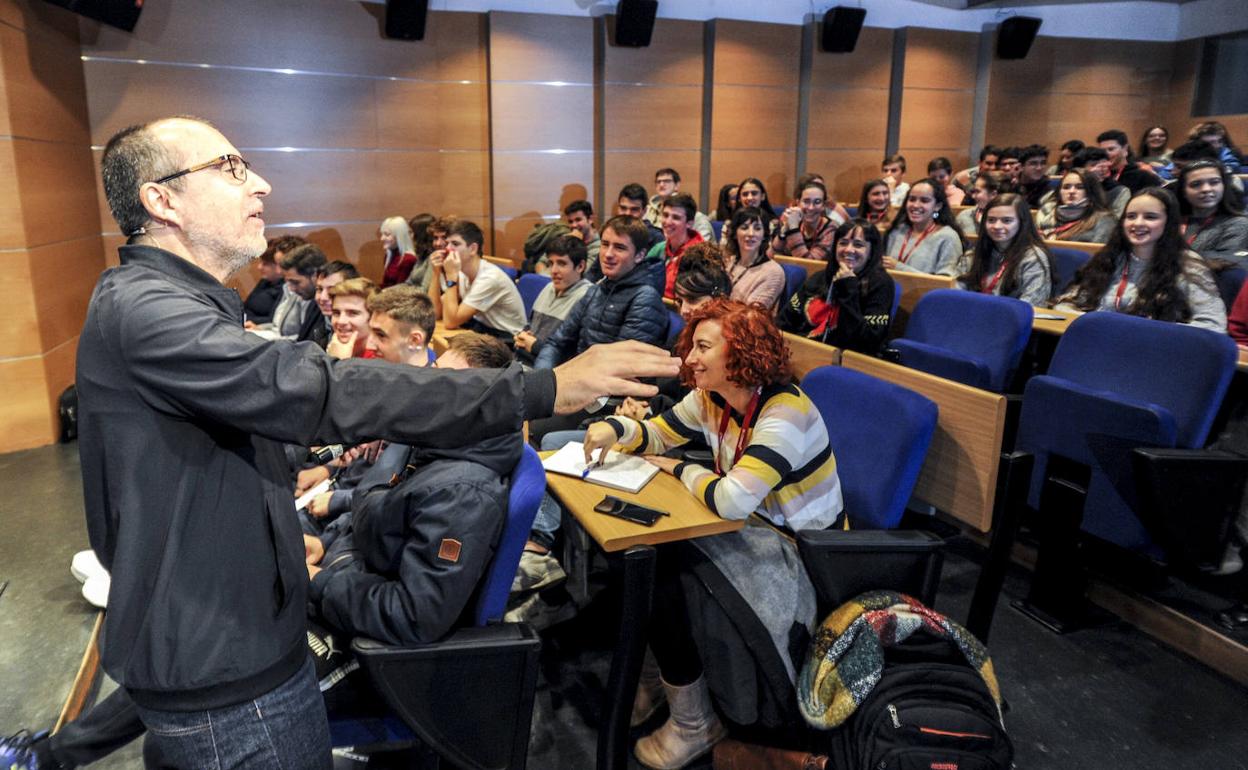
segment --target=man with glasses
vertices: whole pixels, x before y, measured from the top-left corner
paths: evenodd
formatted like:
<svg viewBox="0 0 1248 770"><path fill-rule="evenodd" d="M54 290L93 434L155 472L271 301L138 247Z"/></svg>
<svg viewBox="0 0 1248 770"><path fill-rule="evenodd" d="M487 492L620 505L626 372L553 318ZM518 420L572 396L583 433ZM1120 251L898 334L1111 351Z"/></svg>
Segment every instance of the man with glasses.
<svg viewBox="0 0 1248 770"><path fill-rule="evenodd" d="M271 188L216 128L195 118L170 118L124 129L107 142L101 166L108 206L128 241L120 250L120 264L100 275L77 350L77 386L80 397L80 452L90 544L113 578L102 644L102 665L137 708L151 749L170 767L331 767L325 709L306 653L305 622L308 575L281 442L312 446L374 438L429 447L463 446L519 430L523 420L576 411L607 394L650 396L656 391L636 378L677 375L680 363L664 350L634 342L595 348L554 371L428 369L362 360L333 361L312 343L269 342L244 331L240 298L222 283L266 249L262 211ZM20 768L31 755L11 742L5 759Z"/></svg>
<svg viewBox="0 0 1248 770"><path fill-rule="evenodd" d="M681 176L674 168L662 168L655 172L655 195L650 198L648 206L642 218L649 225L662 228L663 213L662 209L664 201L670 196L680 191ZM699 233L706 242L714 242L714 233L710 218L705 214L696 210L695 204L695 212L690 221L690 227ZM621 210L620 214L626 213Z"/></svg>

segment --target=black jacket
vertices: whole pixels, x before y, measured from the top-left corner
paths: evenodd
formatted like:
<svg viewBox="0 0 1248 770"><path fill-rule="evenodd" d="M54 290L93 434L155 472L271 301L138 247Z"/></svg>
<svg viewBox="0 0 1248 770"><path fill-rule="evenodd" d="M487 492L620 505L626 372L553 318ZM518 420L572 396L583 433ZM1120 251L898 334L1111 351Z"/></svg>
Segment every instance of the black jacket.
<svg viewBox="0 0 1248 770"><path fill-rule="evenodd" d="M155 247L122 246L119 266L103 272L93 293L77 354L77 388L80 399L80 453L90 545L113 577L101 648L104 669L141 705L166 710L200 710L244 702L279 685L297 671L307 657L304 633L307 578L301 538L280 441L308 445L357 442L377 437L424 446L462 445L520 430L523 419L549 415L555 402L552 372L523 373L517 364L505 370L454 371L393 365L373 360L334 361L310 343L268 342L243 331L239 296L190 262Z"/></svg>
<svg viewBox="0 0 1248 770"><path fill-rule="evenodd" d="M780 325L784 330L814 339L836 347L873 355L879 352L885 341L890 325L890 316L895 285L885 271L878 271L869 282L866 297L862 295L859 276L848 278L832 283L831 304L840 308L835 328L826 331L823 316L828 310L829 270L824 270L808 278L780 312Z"/></svg>
<svg viewBox="0 0 1248 770"><path fill-rule="evenodd" d="M622 340L637 340L656 345L663 345L668 323L668 316L659 291L655 289L651 275L643 262L617 281L603 279L589 288L560 325L536 350L535 367L551 368L594 345Z"/></svg>
<svg viewBox="0 0 1248 770"><path fill-rule="evenodd" d="M270 282L262 279L253 287L244 304L247 319L258 324L271 321L275 309L282 296L284 283L283 281Z"/></svg>
<svg viewBox="0 0 1248 770"><path fill-rule="evenodd" d="M453 449L409 449L405 454L404 469L395 483L386 471L368 474L354 495L348 559L331 558L344 552L342 537L332 545L321 564L331 564L311 582L309 597L328 624L349 635L364 635L391 644L425 644L445 636L463 615L495 553L507 513L509 477L520 458L523 444L519 433L487 439L470 447ZM453 552L444 551L453 540Z"/></svg>
<svg viewBox="0 0 1248 770"><path fill-rule="evenodd" d="M1162 186L1162 180L1156 174L1141 168L1133 163L1127 163L1117 180L1120 184L1127 187L1133 195L1141 190L1150 187L1158 187Z"/></svg>

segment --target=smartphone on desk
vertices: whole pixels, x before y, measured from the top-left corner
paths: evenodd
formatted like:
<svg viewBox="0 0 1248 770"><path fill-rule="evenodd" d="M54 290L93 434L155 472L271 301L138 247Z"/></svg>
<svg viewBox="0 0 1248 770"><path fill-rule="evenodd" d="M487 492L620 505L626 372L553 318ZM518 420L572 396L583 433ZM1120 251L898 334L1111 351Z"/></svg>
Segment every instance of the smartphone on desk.
<svg viewBox="0 0 1248 770"><path fill-rule="evenodd" d="M665 512L631 503L611 495L606 495L599 503L594 506L594 511L619 518L645 526L653 526L660 516L669 515Z"/></svg>

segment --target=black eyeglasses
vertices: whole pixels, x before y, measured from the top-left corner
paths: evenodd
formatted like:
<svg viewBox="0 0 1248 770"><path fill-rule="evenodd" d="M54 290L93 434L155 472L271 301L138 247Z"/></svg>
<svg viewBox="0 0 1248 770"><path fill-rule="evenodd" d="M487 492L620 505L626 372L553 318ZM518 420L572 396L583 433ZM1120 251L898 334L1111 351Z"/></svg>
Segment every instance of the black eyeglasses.
<svg viewBox="0 0 1248 770"><path fill-rule="evenodd" d="M227 164L229 171L235 180L241 183L246 181L250 163L237 155L231 154L226 154L155 180L155 183L160 184L202 170Z"/></svg>

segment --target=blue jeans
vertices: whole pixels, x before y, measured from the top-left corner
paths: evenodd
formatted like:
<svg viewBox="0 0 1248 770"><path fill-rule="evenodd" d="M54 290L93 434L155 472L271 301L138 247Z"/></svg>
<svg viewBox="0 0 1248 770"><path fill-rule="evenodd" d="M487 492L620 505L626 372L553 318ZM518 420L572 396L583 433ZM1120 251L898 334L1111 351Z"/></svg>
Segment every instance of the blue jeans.
<svg viewBox="0 0 1248 770"><path fill-rule="evenodd" d="M548 548L554 547L555 535L561 525L562 510L560 506L549 493L544 493L539 509L532 526L530 539ZM557 450L572 441L583 441L586 430L568 430L549 433L542 437L541 446L542 451Z"/></svg>
<svg viewBox="0 0 1248 770"><path fill-rule="evenodd" d="M313 662L309 658L300 671L275 689L251 701L207 711L180 712L158 711L138 706L139 714L148 732L147 739L167 766L192 770L225 770L235 768L330 769L332 765L330 740L325 706L315 678Z"/></svg>

